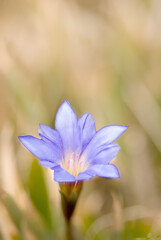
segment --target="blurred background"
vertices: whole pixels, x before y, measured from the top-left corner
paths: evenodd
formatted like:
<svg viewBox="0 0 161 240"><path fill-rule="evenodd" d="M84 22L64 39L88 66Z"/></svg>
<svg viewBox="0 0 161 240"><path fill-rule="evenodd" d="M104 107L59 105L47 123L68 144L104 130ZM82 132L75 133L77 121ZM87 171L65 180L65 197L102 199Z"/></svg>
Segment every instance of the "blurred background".
<svg viewBox="0 0 161 240"><path fill-rule="evenodd" d="M54 128L54 116L62 101L66 99L70 102L76 112L78 117L85 112L90 112L96 120L97 129L110 124L129 125L128 131L120 137L119 142L121 149L114 163L119 169L121 176L119 180L98 178L85 182L73 220L75 239L103 240L132 239L161 239L161 111L161 0L119 0L115 1L103 0L22 0L0 0L0 240L54 240L65 239L65 225L60 205L59 186L53 180L53 174L50 170L40 167L37 160L21 145L17 138L18 135L29 134L38 136L37 132L39 123L47 124Z"/></svg>

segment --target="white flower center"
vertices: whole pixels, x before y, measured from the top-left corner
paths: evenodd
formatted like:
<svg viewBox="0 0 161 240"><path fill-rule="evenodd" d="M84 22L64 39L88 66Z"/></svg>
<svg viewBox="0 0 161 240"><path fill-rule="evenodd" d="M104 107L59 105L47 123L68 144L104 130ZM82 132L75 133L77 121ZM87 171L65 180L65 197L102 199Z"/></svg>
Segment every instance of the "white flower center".
<svg viewBox="0 0 161 240"><path fill-rule="evenodd" d="M83 160L83 158L79 156L81 155L76 154L73 152L70 156L69 154L62 163L62 168L63 168L71 174L75 176L76 178L79 173L84 171L88 168L86 162L84 158Z"/></svg>

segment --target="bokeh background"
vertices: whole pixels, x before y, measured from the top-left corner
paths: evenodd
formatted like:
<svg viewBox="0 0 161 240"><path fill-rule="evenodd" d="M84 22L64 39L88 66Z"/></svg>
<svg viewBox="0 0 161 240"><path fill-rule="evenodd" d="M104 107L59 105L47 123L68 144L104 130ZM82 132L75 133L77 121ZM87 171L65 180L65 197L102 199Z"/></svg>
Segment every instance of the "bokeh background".
<svg viewBox="0 0 161 240"><path fill-rule="evenodd" d="M66 99L70 102L76 112L78 117L85 112L90 112L96 120L97 130L103 126L112 124L129 125L128 131L122 135L118 142L122 148L114 162L120 171L121 178L117 180L98 178L85 182L78 205L73 218L73 223L75 239L99 240L136 239L160 239L161 235L161 27L161 0L67 0L9 0L0 0L0 239L7 240L54 240L65 239L65 225L60 205L59 186L53 180L53 174L50 170L40 167L37 160L21 145L17 138L18 135L27 134L38 136L37 130L39 123L48 124L53 127L55 114L62 101Z"/></svg>

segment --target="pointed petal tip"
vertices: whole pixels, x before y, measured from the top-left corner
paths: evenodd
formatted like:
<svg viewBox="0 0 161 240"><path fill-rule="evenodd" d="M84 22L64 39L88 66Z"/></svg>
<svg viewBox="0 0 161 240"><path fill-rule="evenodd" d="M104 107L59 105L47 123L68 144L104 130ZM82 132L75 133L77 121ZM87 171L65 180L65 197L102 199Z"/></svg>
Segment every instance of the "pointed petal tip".
<svg viewBox="0 0 161 240"><path fill-rule="evenodd" d="M115 168L115 176L111 177L112 178L120 178L120 173L118 169L115 165L111 164L108 164L114 167L112 168Z"/></svg>
<svg viewBox="0 0 161 240"><path fill-rule="evenodd" d="M69 101L65 99L62 103L62 104L65 103L66 103L70 105Z"/></svg>
<svg viewBox="0 0 161 240"><path fill-rule="evenodd" d="M21 138L21 136L18 136L19 141Z"/></svg>
<svg viewBox="0 0 161 240"><path fill-rule="evenodd" d="M30 137L31 139L35 137L31 136L32 135L20 135L22 136L18 136L19 141L30 151L29 147L27 146L30 145Z"/></svg>
<svg viewBox="0 0 161 240"><path fill-rule="evenodd" d="M128 126L123 126L125 129L125 131L130 127Z"/></svg>
<svg viewBox="0 0 161 240"><path fill-rule="evenodd" d="M61 104L59 108L58 109L57 113L56 114L55 123L57 119L57 117L58 117L60 113L70 114L72 112L75 116L76 118L76 116L75 112L70 103L66 100L64 100Z"/></svg>
<svg viewBox="0 0 161 240"><path fill-rule="evenodd" d="M40 130L43 125L42 123L39 123L39 126Z"/></svg>
<svg viewBox="0 0 161 240"><path fill-rule="evenodd" d="M23 144L26 138L26 136L29 136L27 135L22 135L18 136L19 141Z"/></svg>
<svg viewBox="0 0 161 240"><path fill-rule="evenodd" d="M111 125L107 126L108 127L112 126L113 127L119 127L122 128L125 132L128 128L128 126L124 125ZM107 127L105 127L105 128L106 128Z"/></svg>
<svg viewBox="0 0 161 240"><path fill-rule="evenodd" d="M64 100L61 104L59 108L66 105L70 107L71 109L71 107L70 103L66 100Z"/></svg>
<svg viewBox="0 0 161 240"><path fill-rule="evenodd" d="M117 128L117 126L122 128L122 131L121 136L128 128L128 126L122 125L116 125Z"/></svg>

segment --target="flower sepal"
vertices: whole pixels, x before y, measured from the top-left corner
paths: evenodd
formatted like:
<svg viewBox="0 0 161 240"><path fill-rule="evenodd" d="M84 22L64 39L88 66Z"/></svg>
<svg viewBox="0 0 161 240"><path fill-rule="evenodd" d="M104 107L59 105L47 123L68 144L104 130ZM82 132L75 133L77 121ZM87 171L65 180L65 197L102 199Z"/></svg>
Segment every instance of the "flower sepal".
<svg viewBox="0 0 161 240"><path fill-rule="evenodd" d="M65 218L67 222L69 222L71 218L77 203L82 187L82 182L80 181L76 181L78 182L70 183L63 183L59 184L60 186L61 201L63 213Z"/></svg>

